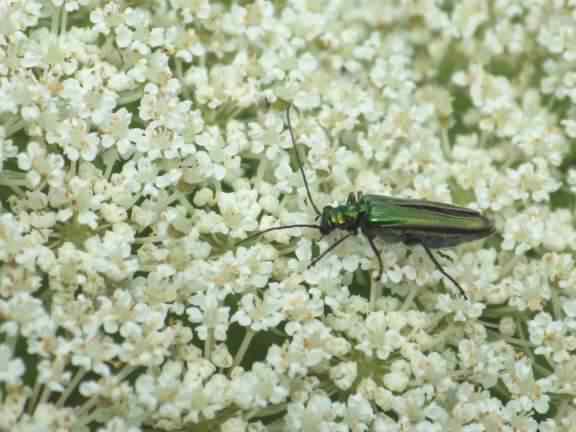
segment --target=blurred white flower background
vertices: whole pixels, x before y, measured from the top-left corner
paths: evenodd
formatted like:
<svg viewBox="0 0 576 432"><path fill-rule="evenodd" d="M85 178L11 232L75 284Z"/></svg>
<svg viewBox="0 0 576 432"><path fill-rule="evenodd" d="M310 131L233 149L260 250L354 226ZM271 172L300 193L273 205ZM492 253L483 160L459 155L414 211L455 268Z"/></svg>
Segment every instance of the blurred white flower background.
<svg viewBox="0 0 576 432"><path fill-rule="evenodd" d="M511 431L570 432L576 424L576 107L576 5L575 1L450 0L275 0L0 0L0 431L39 431L378 431ZM352 237L310 269L308 264L341 236L303 228L271 232L249 242L236 244L259 230L279 225L316 223L284 122L288 105L294 106L292 124L312 194L319 207L344 202L351 191L446 202L479 210L495 222L496 235L448 250L442 266L465 288L466 299L437 270L421 248L379 241L385 274L377 281L378 264L365 237Z"/></svg>

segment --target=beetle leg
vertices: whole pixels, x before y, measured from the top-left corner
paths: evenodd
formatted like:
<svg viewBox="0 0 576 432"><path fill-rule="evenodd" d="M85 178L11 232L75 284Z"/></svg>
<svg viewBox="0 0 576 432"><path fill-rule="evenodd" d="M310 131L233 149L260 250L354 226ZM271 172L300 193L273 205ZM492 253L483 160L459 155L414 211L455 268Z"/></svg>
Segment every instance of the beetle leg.
<svg viewBox="0 0 576 432"><path fill-rule="evenodd" d="M328 254L328 253L334 249L343 242L350 237L354 235L354 233L352 232L339 239L332 244L309 264L308 269L312 267Z"/></svg>
<svg viewBox="0 0 576 432"><path fill-rule="evenodd" d="M451 257L443 252L439 250L435 251L443 258L451 262L452 264L453 260L452 257Z"/></svg>
<svg viewBox="0 0 576 432"><path fill-rule="evenodd" d="M427 246L421 243L422 246L436 267L438 271L439 271L447 278L458 288L465 298L467 298L467 297L464 291L460 285L456 282L456 280L445 271L436 259L430 250Z"/></svg>
<svg viewBox="0 0 576 432"><path fill-rule="evenodd" d="M380 251L377 248L374 242L373 237L367 236L368 241L372 249L378 260L379 266L379 272L378 276L376 280L380 280L383 274L383 264Z"/></svg>

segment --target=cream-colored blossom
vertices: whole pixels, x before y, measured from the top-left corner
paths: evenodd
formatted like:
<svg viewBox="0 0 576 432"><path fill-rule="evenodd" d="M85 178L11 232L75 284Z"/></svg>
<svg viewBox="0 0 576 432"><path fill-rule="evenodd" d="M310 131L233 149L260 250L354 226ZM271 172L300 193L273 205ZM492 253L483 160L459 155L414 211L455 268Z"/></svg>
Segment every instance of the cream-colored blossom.
<svg viewBox="0 0 576 432"><path fill-rule="evenodd" d="M575 18L573 1L463 0L455 3L424 0L399 2L323 0L228 2L203 0L155 2L70 0L3 0L0 7L0 379L0 430L190 430L200 428L255 432L271 430L380 431L522 430L569 431L576 422L573 413L576 311L574 138L576 134ZM491 237L434 253L443 269L464 288L465 299L431 261L419 241L432 245L448 232L465 237L470 221L446 210L438 225L410 222L406 244L387 242L383 235L407 221L407 211L382 207L377 218L358 220L357 233L315 263L345 232L320 233L324 206L343 204L351 192L449 203L482 211L497 228ZM383 276L375 281L379 263L362 231L370 226L383 263ZM276 230L257 237L258 230L303 224L309 227ZM286 105L291 104L291 132L287 131Z"/></svg>

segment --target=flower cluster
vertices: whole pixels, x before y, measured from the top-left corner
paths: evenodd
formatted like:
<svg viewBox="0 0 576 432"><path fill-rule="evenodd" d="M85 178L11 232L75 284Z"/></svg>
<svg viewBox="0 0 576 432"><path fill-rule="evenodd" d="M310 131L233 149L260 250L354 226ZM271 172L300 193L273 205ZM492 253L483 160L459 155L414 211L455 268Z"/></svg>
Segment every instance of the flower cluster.
<svg viewBox="0 0 576 432"><path fill-rule="evenodd" d="M96 430L101 432L158 430L287 431L572 431L576 422L576 228L575 108L576 8L574 2L467 0L448 2L317 1L125 0L1 0L0 5L0 430ZM342 237L319 234L317 213L357 192L450 203L484 212L495 223L496 235L435 255L468 296L464 299L421 248L375 240L381 252L383 275L376 281L380 265L365 237L347 239L318 262L313 261ZM290 132L285 131L287 107L293 105ZM258 236L259 231L286 226Z"/></svg>

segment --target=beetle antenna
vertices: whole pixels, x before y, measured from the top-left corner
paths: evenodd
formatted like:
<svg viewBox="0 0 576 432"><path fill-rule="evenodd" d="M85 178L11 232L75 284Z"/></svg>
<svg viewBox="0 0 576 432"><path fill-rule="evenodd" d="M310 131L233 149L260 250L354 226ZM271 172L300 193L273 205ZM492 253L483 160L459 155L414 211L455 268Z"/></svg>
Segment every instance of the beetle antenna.
<svg viewBox="0 0 576 432"><path fill-rule="evenodd" d="M247 242L264 234L273 231L286 229L297 228L312 228L320 230L321 227L319 225L307 224L295 224L291 225L288 225L269 228L258 232L240 241L235 245L238 246L243 243Z"/></svg>
<svg viewBox="0 0 576 432"><path fill-rule="evenodd" d="M312 197L306 176L304 171L302 162L298 151L296 145L295 139L291 122L290 111L292 104L289 104L286 111L287 125L296 157L303 180L307 195L310 203L317 215L320 216L321 214Z"/></svg>

